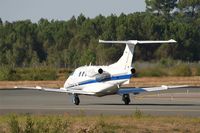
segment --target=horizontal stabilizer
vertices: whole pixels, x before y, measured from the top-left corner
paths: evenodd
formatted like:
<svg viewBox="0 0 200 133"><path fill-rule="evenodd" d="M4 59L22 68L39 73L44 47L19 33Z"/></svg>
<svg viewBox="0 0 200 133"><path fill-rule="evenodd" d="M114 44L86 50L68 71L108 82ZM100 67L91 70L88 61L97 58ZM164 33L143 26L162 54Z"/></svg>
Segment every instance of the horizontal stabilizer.
<svg viewBox="0 0 200 133"><path fill-rule="evenodd" d="M158 40L152 41L154 40L150 41L152 40L147 41L143 40L145 41L138 40L134 40L122 41L109 41L99 40L99 43L116 43L121 44L119 43L124 44L135 44L133 45L140 44L152 44L167 43L176 43L176 41L172 39L166 41L164 40Z"/></svg>

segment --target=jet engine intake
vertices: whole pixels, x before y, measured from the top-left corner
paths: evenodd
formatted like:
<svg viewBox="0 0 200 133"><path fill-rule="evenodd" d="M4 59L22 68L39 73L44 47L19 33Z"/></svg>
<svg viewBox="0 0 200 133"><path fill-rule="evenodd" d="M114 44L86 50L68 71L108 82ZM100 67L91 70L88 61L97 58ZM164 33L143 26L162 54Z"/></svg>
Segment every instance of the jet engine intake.
<svg viewBox="0 0 200 133"><path fill-rule="evenodd" d="M131 74L135 74L136 72L135 68L132 68L131 70Z"/></svg>
<svg viewBox="0 0 200 133"><path fill-rule="evenodd" d="M103 73L103 69L99 68L101 69L98 69L98 73L101 74Z"/></svg>

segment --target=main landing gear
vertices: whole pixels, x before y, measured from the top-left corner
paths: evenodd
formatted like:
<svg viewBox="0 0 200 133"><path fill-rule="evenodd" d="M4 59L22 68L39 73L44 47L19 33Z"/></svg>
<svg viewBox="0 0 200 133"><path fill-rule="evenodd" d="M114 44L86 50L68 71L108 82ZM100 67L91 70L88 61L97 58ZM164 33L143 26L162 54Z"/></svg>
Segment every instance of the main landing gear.
<svg viewBox="0 0 200 133"><path fill-rule="evenodd" d="M130 101L131 101L130 98L129 94L123 94L122 99L123 102L124 100L125 105L129 105ZM79 105L80 101L79 96L76 94L74 94L72 100L72 101L75 105Z"/></svg>
<svg viewBox="0 0 200 133"><path fill-rule="evenodd" d="M123 100L126 106L127 105L130 103L130 98L129 94L123 94L122 98L122 102Z"/></svg>
<svg viewBox="0 0 200 133"><path fill-rule="evenodd" d="M75 105L79 105L80 101L80 100L77 94L75 94L74 93L73 98L72 100Z"/></svg>

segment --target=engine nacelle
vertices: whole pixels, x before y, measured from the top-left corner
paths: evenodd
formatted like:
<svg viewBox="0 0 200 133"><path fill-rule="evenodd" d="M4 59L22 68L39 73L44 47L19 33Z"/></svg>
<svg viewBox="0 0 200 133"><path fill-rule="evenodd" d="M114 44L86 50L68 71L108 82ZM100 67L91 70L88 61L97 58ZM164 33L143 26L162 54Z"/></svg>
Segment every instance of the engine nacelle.
<svg viewBox="0 0 200 133"><path fill-rule="evenodd" d="M135 68L132 68L131 70L131 74L135 74L136 72Z"/></svg>
<svg viewBox="0 0 200 133"><path fill-rule="evenodd" d="M86 72L87 76L92 77L94 77L95 76L103 73L103 69L101 68L90 68L92 69L88 69Z"/></svg>
<svg viewBox="0 0 200 133"><path fill-rule="evenodd" d="M105 72L100 74L99 73L96 77L96 80L99 82L103 81L110 80L111 76L109 73Z"/></svg>

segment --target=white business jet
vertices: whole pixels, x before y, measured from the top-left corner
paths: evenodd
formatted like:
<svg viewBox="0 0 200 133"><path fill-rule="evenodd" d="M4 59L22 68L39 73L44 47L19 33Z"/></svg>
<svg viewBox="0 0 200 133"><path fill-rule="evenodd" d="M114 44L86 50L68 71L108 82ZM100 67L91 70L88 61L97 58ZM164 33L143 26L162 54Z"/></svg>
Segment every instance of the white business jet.
<svg viewBox="0 0 200 133"><path fill-rule="evenodd" d="M127 45L126 46L124 52L122 56L116 63L106 66L91 66L93 65L79 67L72 73L66 81L63 88L57 89L48 88L36 87L36 89L38 89L46 91L50 91L68 93L72 95L73 96L73 100L72 100L75 105L79 105L80 102L79 95L86 95L102 97L102 96L111 95L117 94L122 96L122 99L127 106L130 102L130 98L129 94L135 94L135 95L143 92L147 92L165 90L169 88L173 88L184 87L182 86L163 86L159 87L137 88L123 88L120 86L127 84L129 84L130 78L134 75L135 71L135 70L132 65L132 61L133 57L134 49L136 45L144 44L171 43L176 43L176 41L171 39L172 40L164 41L140 41L136 40L120 41L109 41L99 40L99 43L105 43L110 44L114 43Z"/></svg>

